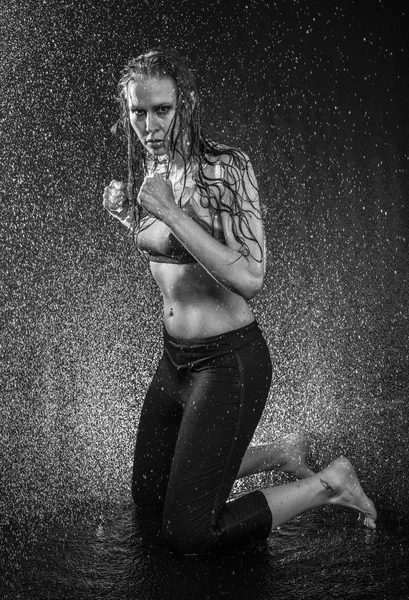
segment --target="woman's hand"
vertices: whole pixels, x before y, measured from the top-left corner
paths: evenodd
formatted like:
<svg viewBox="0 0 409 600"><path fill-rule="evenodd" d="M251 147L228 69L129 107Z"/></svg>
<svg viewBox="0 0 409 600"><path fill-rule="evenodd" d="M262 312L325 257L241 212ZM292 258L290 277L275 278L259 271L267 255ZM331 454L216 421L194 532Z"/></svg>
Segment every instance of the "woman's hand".
<svg viewBox="0 0 409 600"><path fill-rule="evenodd" d="M166 221L166 217L179 210L175 202L171 180L162 178L164 177L158 173L154 173L146 176L138 194L138 201L141 206L158 220Z"/></svg>
<svg viewBox="0 0 409 600"><path fill-rule="evenodd" d="M109 211L112 216L119 220L122 224L128 228L131 228L130 207L127 192L128 188L128 184L114 180L104 189L103 198L103 205L105 209Z"/></svg>
<svg viewBox="0 0 409 600"><path fill-rule="evenodd" d="M120 213L123 209L127 207L127 197L126 192L127 188L127 184L119 181L114 180L104 189L103 198L103 204L104 208L111 212Z"/></svg>

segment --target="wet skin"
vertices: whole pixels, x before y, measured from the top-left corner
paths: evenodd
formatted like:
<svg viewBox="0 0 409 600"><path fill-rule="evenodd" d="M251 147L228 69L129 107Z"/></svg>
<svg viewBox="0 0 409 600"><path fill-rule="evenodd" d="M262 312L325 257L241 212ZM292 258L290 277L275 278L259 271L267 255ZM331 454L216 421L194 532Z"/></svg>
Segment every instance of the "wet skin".
<svg viewBox="0 0 409 600"><path fill-rule="evenodd" d="M164 299L164 320L166 328L171 335L181 338L205 337L215 335L239 328L253 321L254 317L244 297L234 289L230 289L214 276L214 271L206 267L206 259L203 264L194 264L184 265L161 263L151 263L151 270ZM177 91L175 82L169 77L161 79L155 78L141 79L128 85L128 105L131 125L142 144L151 155L163 156L168 152L170 132L176 116ZM175 221L179 224L181 218L180 209L176 205L171 186L156 174L146 178L139 195L138 199L150 213L170 226ZM222 245L205 232L199 231L196 223L192 222L185 227L196 229L196 235L192 241L204 247L201 255L223 251ZM231 225L226 214L221 219L228 247L237 251L240 246L231 235ZM184 167L175 160L168 179L173 182L180 180L180 171ZM238 254L231 259L242 263L244 275L249 260ZM210 214L201 206L197 206L201 218L211 222ZM263 236L261 224L256 224L255 234L262 244ZM184 244L187 239L180 239ZM182 230L181 237L186 234ZM225 262L227 270L229 265Z"/></svg>

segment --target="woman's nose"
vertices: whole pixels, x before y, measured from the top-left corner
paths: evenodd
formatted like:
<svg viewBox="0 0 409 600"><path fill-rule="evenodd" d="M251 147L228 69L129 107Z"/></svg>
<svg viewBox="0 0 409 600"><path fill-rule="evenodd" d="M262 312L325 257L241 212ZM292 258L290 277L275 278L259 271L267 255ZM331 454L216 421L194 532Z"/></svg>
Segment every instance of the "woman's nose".
<svg viewBox="0 0 409 600"><path fill-rule="evenodd" d="M158 128L156 118L154 113L149 112L147 113L146 122L146 128L148 133L155 132Z"/></svg>

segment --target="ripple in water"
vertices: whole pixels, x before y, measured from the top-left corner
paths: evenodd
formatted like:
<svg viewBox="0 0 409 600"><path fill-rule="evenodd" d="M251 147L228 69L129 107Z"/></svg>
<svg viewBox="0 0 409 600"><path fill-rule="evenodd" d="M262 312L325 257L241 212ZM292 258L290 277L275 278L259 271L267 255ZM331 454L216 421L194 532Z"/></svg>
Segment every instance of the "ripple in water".
<svg viewBox="0 0 409 600"><path fill-rule="evenodd" d="M229 555L220 553L201 556L179 557L162 548L153 533L155 524L138 521L132 505L116 505L103 507L76 508L64 525L45 520L39 522L11 523L2 530L2 560L7 559L3 573L3 600L38 600L48 599L115 600L173 600L177 598L214 599L223 598L267 600L349 598L407 598L405 591L409 582L407 567L409 556L409 528L381 525L374 531L358 526L355 513L341 509L322 509L299 518L272 534L267 542L236 549ZM7 558L4 543L11 551Z"/></svg>

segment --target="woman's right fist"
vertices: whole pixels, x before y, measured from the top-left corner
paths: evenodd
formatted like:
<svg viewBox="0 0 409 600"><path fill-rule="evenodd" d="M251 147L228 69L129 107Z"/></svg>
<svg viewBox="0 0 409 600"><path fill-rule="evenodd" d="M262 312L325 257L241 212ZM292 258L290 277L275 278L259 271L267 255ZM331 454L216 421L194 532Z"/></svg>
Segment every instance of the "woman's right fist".
<svg viewBox="0 0 409 600"><path fill-rule="evenodd" d="M128 199L126 194L127 190L127 184L119 181L114 180L104 189L103 198L103 204L104 208L111 212L120 213L125 207L126 209Z"/></svg>

